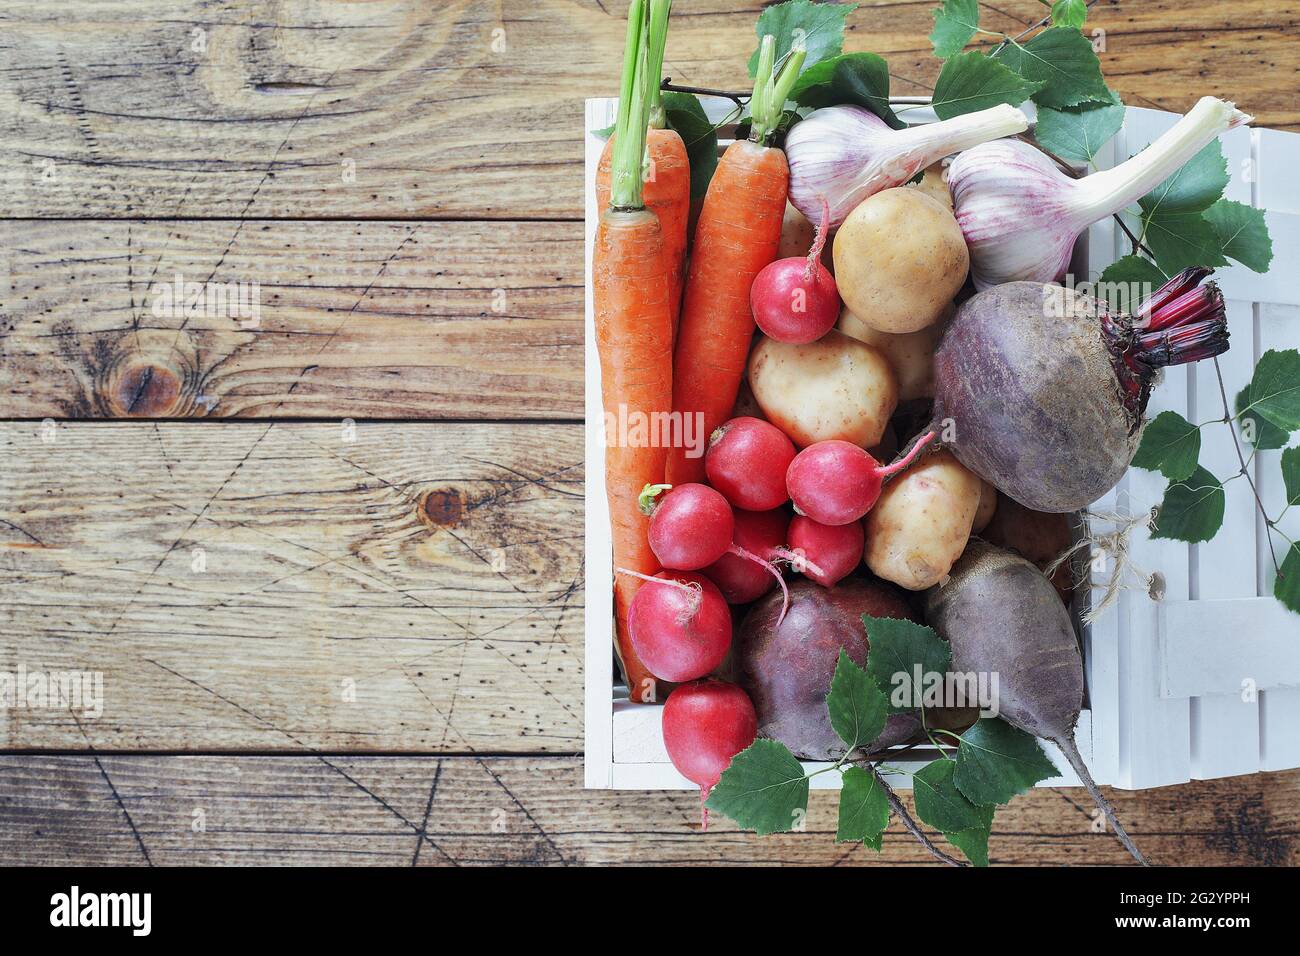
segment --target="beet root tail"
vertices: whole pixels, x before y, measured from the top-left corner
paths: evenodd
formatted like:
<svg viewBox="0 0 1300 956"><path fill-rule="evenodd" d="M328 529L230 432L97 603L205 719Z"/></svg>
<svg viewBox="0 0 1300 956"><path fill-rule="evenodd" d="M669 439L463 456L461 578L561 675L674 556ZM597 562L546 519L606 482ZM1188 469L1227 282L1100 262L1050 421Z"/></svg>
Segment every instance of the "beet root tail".
<svg viewBox="0 0 1300 956"><path fill-rule="evenodd" d="M1106 817L1121 843L1137 862L1144 866L1150 865L1146 858L1137 848L1118 819L1112 806L1101 793L1082 758L1073 739L1068 737L1052 741L1063 753L1096 804Z"/></svg>

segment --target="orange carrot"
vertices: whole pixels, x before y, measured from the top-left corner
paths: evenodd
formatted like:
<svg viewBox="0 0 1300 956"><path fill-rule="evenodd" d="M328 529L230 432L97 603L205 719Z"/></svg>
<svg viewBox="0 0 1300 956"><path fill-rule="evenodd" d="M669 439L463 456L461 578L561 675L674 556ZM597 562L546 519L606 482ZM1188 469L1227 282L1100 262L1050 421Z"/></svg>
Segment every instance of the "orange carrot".
<svg viewBox="0 0 1300 956"><path fill-rule="evenodd" d="M593 294L595 327L601 370L602 401L606 422L606 488L611 521L614 566L651 576L661 569L648 543L648 524L636 501L645 484L662 483L667 450L656 442L649 424L672 409L672 366L670 293L672 278L659 219L644 206L641 171L646 135L647 70L645 0L633 0L629 12L628 39L618 125L619 144L612 164L611 203L598 224L593 251ZM615 584L616 637L632 700L649 703L658 698L657 682L637 657L627 629L628 609L641 581L632 575L618 575ZM668 0L649 0L656 22L666 24ZM616 422L643 423L639 437L607 426Z"/></svg>
<svg viewBox="0 0 1300 956"><path fill-rule="evenodd" d="M649 173L644 185L645 206L658 217L664 241L664 255L671 269L672 284L670 298L673 334L677 333L685 275L685 258L690 210L690 166L684 143L677 132L668 128L657 128L652 124L647 133L647 152L649 159ZM604 209L609 205L611 171L614 137L607 140L598 165L596 186L597 208Z"/></svg>
<svg viewBox="0 0 1300 956"><path fill-rule="evenodd" d="M757 274L777 257L788 190L789 170L783 151L762 145L778 123L787 92L804 59L801 49L792 53L779 77L773 77L773 39L765 36L751 111L754 117L751 141L734 142L722 157L710 183L696 229L675 351L673 409L687 420L700 415L704 438L729 418L737 396L755 326L750 304L750 288ZM665 481L672 485L705 481L704 457L688 457L686 447L670 450Z"/></svg>

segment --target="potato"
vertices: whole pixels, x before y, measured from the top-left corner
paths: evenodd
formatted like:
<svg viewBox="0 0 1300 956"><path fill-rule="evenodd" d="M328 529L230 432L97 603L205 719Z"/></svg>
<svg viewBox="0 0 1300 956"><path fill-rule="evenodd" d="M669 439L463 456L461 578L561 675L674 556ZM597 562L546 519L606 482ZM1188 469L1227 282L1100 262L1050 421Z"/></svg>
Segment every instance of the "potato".
<svg viewBox="0 0 1300 956"><path fill-rule="evenodd" d="M885 356L876 348L831 329L824 337L808 344L785 344L761 336L749 359L749 384L765 418L782 429L800 448L826 439L841 439L866 448L879 444L897 404L898 387L895 374Z"/></svg>
<svg viewBox="0 0 1300 956"><path fill-rule="evenodd" d="M981 479L962 465L948 451L940 451L921 458L885 487L879 500L866 517L866 542L864 562L878 576L911 590L924 590L942 581L965 549L981 497Z"/></svg>
<svg viewBox="0 0 1300 956"><path fill-rule="evenodd" d="M918 398L928 398L934 395L934 375L933 352L945 326L956 309L949 303L940 320L918 331L906 333L881 332L866 323L847 308L843 308L836 328L849 336L879 348L889 360L897 376L899 385L899 401L903 402Z"/></svg>
<svg viewBox="0 0 1300 956"><path fill-rule="evenodd" d="M897 187L876 193L858 205L841 226L834 240L835 277L843 302L861 320L879 331L895 333L915 332L937 322L965 281L970 260L964 237L951 211L927 193L909 187Z"/></svg>
<svg viewBox="0 0 1300 956"><path fill-rule="evenodd" d="M998 493L995 487L988 482L981 479L981 497L972 528L972 533L979 534L984 531L993 518L998 507Z"/></svg>
<svg viewBox="0 0 1300 956"><path fill-rule="evenodd" d="M1072 543L1069 515L1061 513L1045 513L1032 511L1008 496L997 494L998 502L992 519L982 531L981 536L990 543L1019 554L1044 572ZM1073 579L1071 567L1068 562L1061 565L1052 576L1051 580L1066 606L1071 603Z"/></svg>
<svg viewBox="0 0 1300 956"><path fill-rule="evenodd" d="M953 209L953 202L947 181L947 168L941 160L924 170L922 179L919 183L909 184L909 188L916 189L934 198L951 210Z"/></svg>

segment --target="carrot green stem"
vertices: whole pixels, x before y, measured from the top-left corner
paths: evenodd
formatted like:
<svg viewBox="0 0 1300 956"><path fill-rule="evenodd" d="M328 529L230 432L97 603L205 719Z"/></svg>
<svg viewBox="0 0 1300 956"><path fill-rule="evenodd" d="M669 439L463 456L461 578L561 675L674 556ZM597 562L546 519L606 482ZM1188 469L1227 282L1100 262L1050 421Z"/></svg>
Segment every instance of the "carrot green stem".
<svg viewBox="0 0 1300 956"><path fill-rule="evenodd" d="M661 80L669 16L673 0L651 0L649 18L647 81L650 85L648 104L648 126L657 129L664 129L667 124L665 111L662 102Z"/></svg>
<svg viewBox="0 0 1300 956"><path fill-rule="evenodd" d="M754 90L750 103L751 121L750 140L764 146L779 126L786 101L802 69L806 56L806 51L802 42L797 42L778 67L775 61L775 37L769 34L764 37L761 43Z"/></svg>
<svg viewBox="0 0 1300 956"><path fill-rule="evenodd" d="M628 13L628 24L611 174L611 207L619 209L643 209L642 188L642 168L646 139L646 102L644 76L646 33L646 0L631 0Z"/></svg>

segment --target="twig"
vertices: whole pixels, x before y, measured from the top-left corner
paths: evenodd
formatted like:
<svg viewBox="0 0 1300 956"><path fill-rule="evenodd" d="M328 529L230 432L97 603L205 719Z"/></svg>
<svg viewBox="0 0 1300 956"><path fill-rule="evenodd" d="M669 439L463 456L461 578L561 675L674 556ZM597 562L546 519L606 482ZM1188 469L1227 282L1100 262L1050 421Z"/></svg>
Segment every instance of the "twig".
<svg viewBox="0 0 1300 956"><path fill-rule="evenodd" d="M1030 26L1014 37L1006 37L991 51L990 56L994 56L1009 42L1016 42L1035 30L1046 25L1051 22L1052 18L1051 12L1049 14ZM1087 0L1085 7L1090 8L1099 0Z"/></svg>
<svg viewBox="0 0 1300 956"><path fill-rule="evenodd" d="M935 845L920 828L894 791L884 779L875 763L863 760L857 763L872 774L878 784L882 787L890 807L906 828L931 854L941 861L951 866L962 867L967 865L949 855Z"/></svg>
<svg viewBox="0 0 1300 956"><path fill-rule="evenodd" d="M661 84L661 90L671 92L677 92L720 97L729 99L743 107L751 94L743 92L735 92L692 86L673 84L670 77L666 77Z"/></svg>

